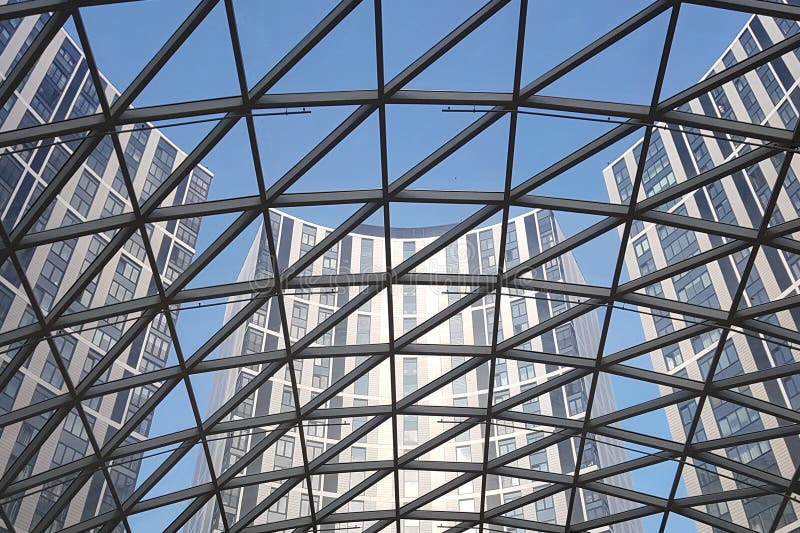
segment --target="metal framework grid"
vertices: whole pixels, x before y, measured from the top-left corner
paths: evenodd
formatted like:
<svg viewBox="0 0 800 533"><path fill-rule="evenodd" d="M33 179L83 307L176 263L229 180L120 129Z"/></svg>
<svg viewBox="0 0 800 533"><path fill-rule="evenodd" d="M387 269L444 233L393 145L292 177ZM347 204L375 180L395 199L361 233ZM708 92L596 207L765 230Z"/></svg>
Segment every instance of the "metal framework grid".
<svg viewBox="0 0 800 533"><path fill-rule="evenodd" d="M680 8L687 3L800 20L800 8L761 0L658 0L534 81L522 85L522 58L528 1L519 2L514 88L510 94L406 90L407 84L510 2L491 0L391 80L384 80L381 0L374 1L377 90L298 94L266 93L361 2L343 0L253 87L247 85L232 0L202 0L113 105L101 98L102 114L0 133L0 148L73 134L85 134L69 160L15 228L0 228L0 260L13 262L36 314L36 323L0 334L0 347L21 341L45 340L57 355L53 334L64 328L140 312L140 317L81 383L67 382L68 393L0 415L2 426L53 411L41 432L0 479L0 498L13 497L70 474L74 479L35 531L43 531L94 473L102 470L110 488L109 462L171 444L178 447L124 502L114 494L116 509L69 527L65 531L129 529L129 515L184 501L191 502L166 530L177 531L212 498L222 507L222 489L283 480L283 485L234 524L222 517L227 531L318 530L322 524L373 520L368 533L400 525L401 518L455 522L450 531L505 527L568 533L663 512L661 532L672 512L729 532L750 531L698 510L694 506L765 494L783 494L772 532L792 494L800 493L800 469L788 480L711 453L733 445L800 434L800 415L786 408L735 392L734 388L797 373L800 363L716 381L712 378L731 326L800 345L799 333L757 319L800 304L798 296L741 310L738 305L760 246L767 245L800 254L800 244L790 236L800 228L798 219L769 228L768 222L800 137L800 128L791 131L677 111L677 107L799 46L800 34L789 38L669 98L662 99L661 90ZM212 115L225 115L149 199L138 206L130 175L123 170L134 212L32 234L31 227L107 132L119 159L124 160L116 127L142 122ZM238 213L238 218L168 287L155 276L159 294L67 315L65 311L133 233L140 232L152 270L158 271L145 224L221 213ZM268 228L270 208L343 204L364 204L290 268L280 271L272 253L277 278L256 289L249 282L189 289L185 288L248 224L262 217ZM540 91L659 15L669 12L670 19L650 106L541 96ZM241 96L134 109L129 106L213 9L224 2L241 90ZM165 313L180 364L107 383L97 380L154 316L176 305L241 294L253 298L194 353L183 353L171 313ZM487 347L415 345L415 340L480 298L507 288L548 291L582 298L581 304L498 343L498 312L495 308L493 342ZM278 298L284 332L288 331L282 291L302 287L337 287L363 285L363 292L302 338L280 351L209 360L205 358L270 298ZM311 344L384 288L399 284L472 286L471 293L401 336L390 329L388 344L321 347ZM686 125L717 134L732 134L763 142L763 146L646 199L639 194L647 148L656 122ZM93 455L20 481L14 480L32 454L75 407L88 427L81 400L161 381L163 385L107 443L91 442ZM657 211L661 205L780 152L786 154L760 228L738 227ZM619 117L625 122L517 186L511 184L518 110L550 110ZM262 172L252 112L267 108L357 105L357 109L273 185L266 183ZM386 111L387 104L474 105L490 109L395 181L388 181ZM288 361L320 356L370 355L366 361L297 411L248 420L224 421L226 415ZM602 372L673 387L674 393L601 417L586 416L583 421L515 412L510 409L577 378ZM164 208L159 204L239 121L246 122L259 188L259 195ZM634 182L630 205L530 195L531 191L639 129L645 143ZM479 355L388 407L321 409L325 402L378 364L404 353ZM568 373L487 408L425 408L414 403L489 359L491 399L497 356L572 367ZM412 183L506 114L511 116L503 193L410 190ZM382 175L381 190L296 193L285 192L358 125L376 113L379 119ZM111 242L45 316L40 309L16 255L22 249L114 229L118 230ZM730 240L724 245L630 282L619 281L632 223L636 219L724 236ZM747 248L751 252L730 310L720 311L639 294L638 289ZM602 221L510 270L502 268L510 206L535 207L605 216ZM278 425L234 466L201 485L146 500L144 496L197 443L208 457L208 436L267 424ZM560 429L552 435L502 456L475 464L422 461L418 457L471 427L501 420L544 423ZM318 457L297 468L237 477L251 461L293 427L306 420L372 415L370 420ZM573 436L581 440L577 465L589 432L645 446L659 452L587 473L562 474L518 471L507 464ZM7 102L48 43L70 17L74 22L99 96L104 94L79 9L126 0L32 0L0 7L0 20L51 12L45 27L0 86L0 106ZM388 247L390 202L457 203L478 205L480 209L406 260L393 264ZM392 460L347 465L330 462L339 452L388 419L396 426L398 413L464 417L460 423L402 456L395 437ZM383 207L388 271L381 276L298 276L329 248ZM599 287L534 280L522 275L614 228L622 228L622 241L611 286ZM497 276L414 273L414 268L466 232L499 213L503 216ZM502 516L509 511L569 488L573 500L579 487L642 504L632 510L581 523L549 524ZM321 509L311 504L311 517L255 526L251 521L296 485L309 482L312 474L360 470L369 472L364 481ZM722 333L705 383L625 365L627 360L718 327ZM609 355L603 355L614 303L692 316L699 322L670 334ZM548 487L488 510L484 482L478 512L427 512L423 506L463 483L492 474L520 476L552 483ZM691 443L705 401L720 398L793 422L765 432ZM576 317L604 307L600 348L594 359L516 350L516 346ZM188 376L257 363L265 364L263 372L212 415L202 418ZM186 383L197 427L130 444L124 440L176 385ZM694 397L700 402L684 444L614 427L614 423ZM700 496L676 496L685 459L694 458L758 481L763 485ZM671 460L680 461L667 499L602 483L605 477ZM455 480L401 506L398 470L403 468L460 472ZM392 510L334 514L363 489L393 475L396 507ZM32 351L21 348L0 374L0 388L5 387ZM591 413L596 378L589 393L587 413ZM269 249L277 246L267 231ZM393 371L392 398L397 398Z"/></svg>

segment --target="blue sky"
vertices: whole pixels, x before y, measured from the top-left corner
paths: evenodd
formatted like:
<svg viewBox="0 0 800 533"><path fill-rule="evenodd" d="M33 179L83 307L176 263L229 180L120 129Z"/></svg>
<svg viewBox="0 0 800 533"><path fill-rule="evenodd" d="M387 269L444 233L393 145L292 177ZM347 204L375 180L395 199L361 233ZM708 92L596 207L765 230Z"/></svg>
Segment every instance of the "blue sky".
<svg viewBox="0 0 800 533"><path fill-rule="evenodd" d="M81 9L100 69L113 84L123 90L194 6L190 0L147 0L125 4ZM640 0L580 2L538 0L529 3L522 84L529 82L648 4ZM665 13L566 77L545 89L542 94L649 104L668 17ZM232 95L239 92L222 1L135 103L139 106ZM518 1L513 1L482 27L407 86L414 89L509 91L512 86ZM372 1L365 1L327 38L271 90L275 93L375 88L376 80ZM320 0L304 3L301 10L290 0L235 0L248 84L253 85L336 3ZM384 58L388 80L472 13L482 4L474 0L385 0L383 8ZM662 99L694 83L705 73L747 20L742 14L683 5L662 95ZM387 111L389 179L396 178L477 117L470 113L444 113L436 106L391 106ZM290 192L381 187L377 117L371 117L291 188ZM508 121L506 116L414 185L421 189L503 190ZM354 109L350 108L320 108L309 114L256 119L263 166L269 183L276 180ZM514 186L607 130L611 125L557 118L520 116L513 174ZM203 162L215 173L210 195L213 200L257 193L246 133L241 123ZM620 142L532 193L608 201L601 169L636 141L638 134ZM619 243L616 231L577 250L576 257L589 283L608 286ZM422 226L457 222L478 209L473 206L438 206L434 209L392 205L393 226ZM193 285L222 283L234 280L257 229L254 224ZM222 323L223 306L185 314L178 327L187 353L204 341L208 331ZM640 321L633 312L615 312L606 353L643 341ZM184 392L176 391L156 414L153 434L174 431L174 413L189 406ZM636 489L661 495L666 478L671 480L675 465L669 464L634 475ZM623 408L658 394L655 387L615 380L617 404ZM343 208L291 210L293 214L321 224L337 225L356 208ZM188 152L212 126L204 124L171 128L165 134ZM230 215L205 219L197 248L202 250L233 220ZM192 480L194 453L160 486L164 492L181 488ZM596 221L596 217L560 214L556 216L568 236ZM657 415L641 422L637 429L666 437L664 416ZM201 403L210 388L209 378L192 378ZM683 532L688 525L672 514L669 530ZM164 514L140 520L172 520ZM145 521L142 525L155 528L157 522ZM658 522L647 520L647 531Z"/></svg>

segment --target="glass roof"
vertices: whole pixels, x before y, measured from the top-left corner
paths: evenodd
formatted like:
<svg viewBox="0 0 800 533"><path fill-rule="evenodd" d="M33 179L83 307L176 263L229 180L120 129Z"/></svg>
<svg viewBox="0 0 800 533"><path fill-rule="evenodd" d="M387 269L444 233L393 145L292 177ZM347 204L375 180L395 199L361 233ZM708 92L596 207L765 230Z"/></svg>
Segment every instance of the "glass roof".
<svg viewBox="0 0 800 533"><path fill-rule="evenodd" d="M800 164L795 157L800 140L800 5L762 0L490 1L28 0L0 4L0 466L0 532L99 531L452 533L463 532L782 532L800 529Z"/></svg>

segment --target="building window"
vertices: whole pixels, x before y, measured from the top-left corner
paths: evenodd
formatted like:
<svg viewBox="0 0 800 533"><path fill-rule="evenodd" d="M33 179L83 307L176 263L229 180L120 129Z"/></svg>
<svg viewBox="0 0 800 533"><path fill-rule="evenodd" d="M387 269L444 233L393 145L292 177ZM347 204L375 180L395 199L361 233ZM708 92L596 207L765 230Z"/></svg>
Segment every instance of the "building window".
<svg viewBox="0 0 800 533"><path fill-rule="evenodd" d="M450 339L450 343L453 345L464 345L463 324L463 320L460 314L449 319L448 323Z"/></svg>
<svg viewBox="0 0 800 533"><path fill-rule="evenodd" d="M541 412L540 402L538 397L536 397L523 403L522 408L523 408L523 412L531 414L540 414ZM530 387L535 384L528 384L525 390Z"/></svg>
<svg viewBox="0 0 800 533"><path fill-rule="evenodd" d="M368 315L357 315L357 335L356 344L368 344L370 341L371 317Z"/></svg>
<svg viewBox="0 0 800 533"><path fill-rule="evenodd" d="M107 198L103 208L102 217L109 217L117 215L123 213L125 209L125 205L122 200L118 199L115 195L109 194Z"/></svg>
<svg viewBox="0 0 800 533"><path fill-rule="evenodd" d="M528 381L536 377L536 370L531 362L524 361L519 361L517 364L517 368L519 371L519 381Z"/></svg>
<svg viewBox="0 0 800 533"><path fill-rule="evenodd" d="M338 242L330 249L323 254L322 265L322 274L327 275L332 275L337 273L338 265Z"/></svg>
<svg viewBox="0 0 800 533"><path fill-rule="evenodd" d="M594 492L584 490L583 493L587 519L590 520L602 518L608 516L610 513L607 500L604 496Z"/></svg>
<svg viewBox="0 0 800 533"><path fill-rule="evenodd" d="M330 328L323 334L319 341L321 345L329 346L333 344L333 328ZM322 324L332 315L332 311L320 308L318 312L318 324Z"/></svg>
<svg viewBox="0 0 800 533"><path fill-rule="evenodd" d="M741 76L733 80L733 84L738 93L741 100L752 122L759 124L763 122L765 118L763 111L745 76ZM723 62L727 68L732 66L737 62L730 51L723 56Z"/></svg>
<svg viewBox="0 0 800 533"><path fill-rule="evenodd" d="M652 196L670 187L677 182L660 134L656 131L652 137L648 148L647 155L642 177L642 185L647 197ZM640 144L634 148L634 156L638 161L641 153L642 145Z"/></svg>
<svg viewBox="0 0 800 533"><path fill-rule="evenodd" d="M370 239L361 239L360 264L360 271L363 273L369 273L373 272L373 253L374 241Z"/></svg>
<svg viewBox="0 0 800 533"><path fill-rule="evenodd" d="M552 497L548 496L535 502L536 516L538 521L546 523L555 523L555 517L554 502Z"/></svg>
<svg viewBox="0 0 800 533"><path fill-rule="evenodd" d="M74 191L70 204L79 214L86 217L97 194L99 186L99 180L84 170Z"/></svg>
<svg viewBox="0 0 800 533"><path fill-rule="evenodd" d="M419 472L412 470L406 470L402 472L403 476L403 497L408 498L415 498L419 496Z"/></svg>
<svg viewBox="0 0 800 533"><path fill-rule="evenodd" d="M329 375L329 359L316 359L314 365L312 375L312 387L319 389L324 389L328 387Z"/></svg>
<svg viewBox="0 0 800 533"><path fill-rule="evenodd" d="M117 265L115 273L110 286L107 298L107 303L115 303L129 300L133 297L141 272L141 267L122 256Z"/></svg>
<svg viewBox="0 0 800 533"><path fill-rule="evenodd" d="M64 94L68 82L71 77L80 56L73 46L66 39L59 49L54 59L50 65L37 91L31 100L31 106L44 121L49 121L53 112Z"/></svg>
<svg viewBox="0 0 800 533"><path fill-rule="evenodd" d="M757 411L741 406L737 406L727 403L715 406L716 402L712 399L711 403L716 417L721 437L726 437L737 433L750 431L750 426L757 423L760 427L760 418Z"/></svg>
<svg viewBox="0 0 800 533"><path fill-rule="evenodd" d="M495 368L494 379L495 387L502 387L507 386L509 382L508 377L507 366L505 360L497 359L495 364Z"/></svg>
<svg viewBox="0 0 800 533"><path fill-rule="evenodd" d="M516 449L514 437L509 439L503 439L498 442L498 455L501 456L508 454Z"/></svg>
<svg viewBox="0 0 800 533"><path fill-rule="evenodd" d="M525 299L519 299L511 302L511 311L513 331L515 335L519 334L528 329L527 310Z"/></svg>
<svg viewBox="0 0 800 533"><path fill-rule="evenodd" d="M263 343L263 333L251 328L248 328L245 334L243 345L244 350L244 354L248 354L260 352L262 351Z"/></svg>
<svg viewBox="0 0 800 533"><path fill-rule="evenodd" d="M642 276L646 275L656 270L656 266L649 243L647 235L643 235L634 242L633 246L637 259L637 263Z"/></svg>
<svg viewBox="0 0 800 533"><path fill-rule="evenodd" d="M718 221L729 224L736 224L736 219L727 196L721 183L715 182L706 187L710 202L715 212Z"/></svg>
<svg viewBox="0 0 800 533"><path fill-rule="evenodd" d="M301 239L301 246L306 247L303 251L307 251L316 244L316 228L308 225L304 225L302 230Z"/></svg>
<svg viewBox="0 0 800 533"><path fill-rule="evenodd" d="M742 47L747 55L750 56L758 52L759 48L752 35L748 29L745 29L741 36L739 40Z"/></svg>
<svg viewBox="0 0 800 533"><path fill-rule="evenodd" d="M290 436L285 436L280 438L276 444L275 452L276 458L280 458L292 460L294 451L294 438Z"/></svg>
<svg viewBox="0 0 800 533"><path fill-rule="evenodd" d="M404 445L416 445L418 441L418 416L407 415L403 417L404 426L403 441Z"/></svg>
<svg viewBox="0 0 800 533"><path fill-rule="evenodd" d="M308 305L299 302L295 302L293 307L291 324L290 327L290 338L298 339L305 335L307 327Z"/></svg>
<svg viewBox="0 0 800 533"><path fill-rule="evenodd" d="M781 118L786 128L792 130L795 126L797 122L797 115L789 100L788 100L781 104L778 108L778 114Z"/></svg>
<svg viewBox="0 0 800 533"><path fill-rule="evenodd" d="M578 355L577 342L574 329L571 324L565 324L556 328L555 332L559 353L563 355Z"/></svg>
<svg viewBox="0 0 800 533"><path fill-rule="evenodd" d="M417 389L417 358L403 358L403 392L405 397Z"/></svg>
<svg viewBox="0 0 800 533"><path fill-rule="evenodd" d="M769 65L762 65L755 70L765 88L766 91L772 101L773 104L777 104L785 93L781 87L777 79L773 73Z"/></svg>
<svg viewBox="0 0 800 533"><path fill-rule="evenodd" d="M411 257L415 253L416 249L416 243L413 241L403 241L403 252L402 256L404 261Z"/></svg>
<svg viewBox="0 0 800 533"><path fill-rule="evenodd" d="M565 388L569 413L572 416L582 413L585 409L585 388L583 380L580 379L565 385Z"/></svg>
<svg viewBox="0 0 800 533"><path fill-rule="evenodd" d="M632 183L626 162L623 158L612 166L612 170L621 202L626 204L629 200L632 192Z"/></svg>
<svg viewBox="0 0 800 533"><path fill-rule="evenodd" d="M491 274L496 272L496 261L494 244L493 239L493 232L489 230L479 232L479 242L481 266L482 272L486 274Z"/></svg>
<svg viewBox="0 0 800 533"><path fill-rule="evenodd" d="M456 449L456 453L457 461L462 462L471 462L472 458L471 457L471 446L458 446Z"/></svg>
<svg viewBox="0 0 800 533"><path fill-rule="evenodd" d="M403 314L416 314L416 287L413 285L403 285Z"/></svg>
<svg viewBox="0 0 800 533"><path fill-rule="evenodd" d="M287 411L294 410L294 398L293 394L292 387L287 385L283 389L281 399L281 411L283 412Z"/></svg>
<svg viewBox="0 0 800 533"><path fill-rule="evenodd" d="M509 221L506 236L506 247L505 268L510 268L516 266L520 262L515 221Z"/></svg>
<svg viewBox="0 0 800 533"><path fill-rule="evenodd" d="M681 364L683 361L681 352L679 346L674 346L670 348L662 350L664 360L667 371L670 371Z"/></svg>
<svg viewBox="0 0 800 533"><path fill-rule="evenodd" d="M742 368L735 345L731 340L727 340L721 353L715 372L714 379L722 379L742 374ZM714 352L704 355L699 359L698 364L703 379L707 378Z"/></svg>

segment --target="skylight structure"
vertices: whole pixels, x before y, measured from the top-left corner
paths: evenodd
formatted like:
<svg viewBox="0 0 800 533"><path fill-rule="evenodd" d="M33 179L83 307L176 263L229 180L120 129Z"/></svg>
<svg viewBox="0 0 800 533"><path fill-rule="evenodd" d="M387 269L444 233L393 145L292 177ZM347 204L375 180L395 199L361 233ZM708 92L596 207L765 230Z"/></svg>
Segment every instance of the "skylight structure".
<svg viewBox="0 0 800 533"><path fill-rule="evenodd" d="M391 531L416 533L474 531L791 531L798 526L798 302L797 131L800 9L790 3L744 0L609 2L601 9L557 1L372 2L357 0L303 5L241 0L130 2L123 0L31 0L0 5L0 201L3 227L0 231L0 529L7 531Z"/></svg>

